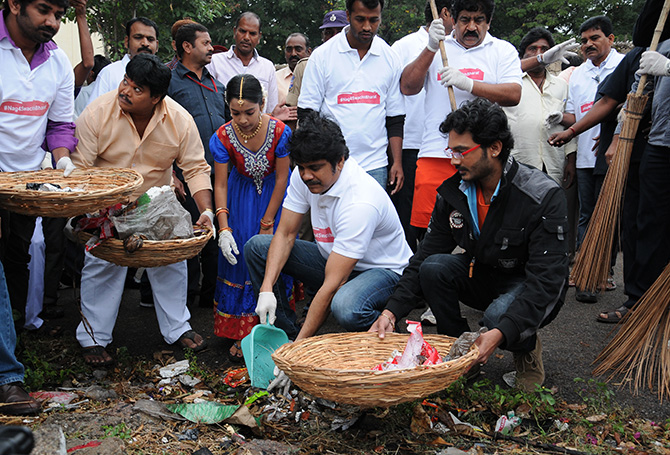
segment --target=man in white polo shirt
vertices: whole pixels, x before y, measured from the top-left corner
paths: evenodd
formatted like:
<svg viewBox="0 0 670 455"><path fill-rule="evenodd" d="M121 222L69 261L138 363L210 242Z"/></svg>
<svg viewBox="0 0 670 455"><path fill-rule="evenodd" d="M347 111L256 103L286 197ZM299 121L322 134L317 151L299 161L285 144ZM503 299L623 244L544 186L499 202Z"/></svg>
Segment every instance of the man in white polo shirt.
<svg viewBox="0 0 670 455"><path fill-rule="evenodd" d="M417 159L422 140L425 120L424 110L425 98L425 91L422 87L420 92L414 95L403 95L406 118L404 125L402 158L404 178L404 186L391 198L398 212L410 248L416 252L417 240L414 227L410 225ZM430 3L427 2L424 13L426 22L426 26L421 26L418 30L396 41L391 47L399 55L403 67L413 62L425 47L428 41L428 28L433 19ZM453 22L449 12L450 0L436 0L435 2L438 13L443 22L446 33L450 33L453 27Z"/></svg>
<svg viewBox="0 0 670 455"><path fill-rule="evenodd" d="M583 118L594 104L599 83L614 71L624 57L612 47L614 39L612 22L605 16L596 16L585 21L580 28L582 54L586 57L585 62L574 70L569 82L568 99L566 107L566 113L563 117L563 125L568 126ZM578 195L580 204L577 237L577 249L580 246L592 215L598 195L594 170L596 162L595 139L600 136L600 124L578 135L576 160ZM576 300L587 303L595 303L598 297L595 293L578 290L576 294Z"/></svg>
<svg viewBox="0 0 670 455"><path fill-rule="evenodd" d="M274 64L269 60L260 56L256 50L261 38L261 20L257 14L247 11L240 15L233 30L235 43L228 51L214 54L211 62L207 67L208 71L225 86L236 74L251 74L256 77L267 92L266 101L264 108L265 113L271 114L278 103L278 88Z"/></svg>
<svg viewBox="0 0 670 455"><path fill-rule="evenodd" d="M0 129L0 172L39 170L46 150L50 151L58 169L64 169L67 176L74 168L69 157L77 142L74 136L73 110L74 104L74 77L71 65L66 55L51 39L58 32L61 19L68 5L68 1L52 0L39 2L26 0L8 0L5 4L0 23ZM24 313L27 298L29 274L28 270L30 241L34 228L35 218L14 213L1 212L3 234L0 243L0 256L5 268L10 299L15 310L20 314ZM16 325L23 325L21 320Z"/></svg>
<svg viewBox="0 0 670 455"><path fill-rule="evenodd" d="M418 156L411 224L420 230L419 238L427 228L435 201L437 186L456 172L445 152L449 139L439 131L439 127L451 110L446 86L453 86L457 106L476 97L483 97L502 106L512 106L517 104L521 98L522 73L517 52L512 44L493 37L488 32L494 9L494 0L455 0L450 10L455 25L452 32L445 40L445 29L441 20L433 21L430 26L428 44L414 61L403 70L401 82L402 94L413 95L425 88L425 126L420 150ZM449 66L444 68L439 50L439 41L444 39Z"/></svg>
<svg viewBox="0 0 670 455"><path fill-rule="evenodd" d="M311 111L302 119L288 146L298 171L293 173L283 206L282 218L274 236L258 235L247 241L244 252L254 288L259 294L256 312L263 323L267 321L283 329L292 340L313 336L331 311L341 326L350 331L366 331L377 318L394 289L412 253L404 238L398 216L386 192L351 158L341 130L334 121ZM297 325L295 313L289 306L282 280L278 280L280 272L288 274L313 289L318 289L312 301L302 329ZM315 242L295 240L304 215L310 209Z"/></svg>
<svg viewBox="0 0 670 455"><path fill-rule="evenodd" d="M402 166L402 140L404 117L404 107L399 88L401 69L400 59L383 40L375 35L381 23L383 0L346 0L347 16L350 23L342 32L314 50L307 64L298 101L298 117L308 108L334 117L341 128L352 155L363 169L371 175L386 189L387 183L392 189L392 194L401 189L404 180ZM387 147L392 155L392 166L387 173Z"/></svg>
<svg viewBox="0 0 670 455"><path fill-rule="evenodd" d="M126 36L124 40L124 44L128 52L122 59L107 66L101 70L95 82L88 100L88 104L104 93L117 89L125 74L126 64L136 55L141 53L152 54L156 54L158 50L158 28L155 22L145 17L135 17L126 23Z"/></svg>

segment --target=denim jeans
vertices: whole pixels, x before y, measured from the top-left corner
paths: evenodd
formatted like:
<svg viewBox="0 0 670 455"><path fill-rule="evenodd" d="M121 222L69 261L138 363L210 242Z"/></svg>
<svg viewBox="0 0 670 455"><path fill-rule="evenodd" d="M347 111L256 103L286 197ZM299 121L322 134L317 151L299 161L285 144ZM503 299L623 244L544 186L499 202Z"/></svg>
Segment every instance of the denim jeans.
<svg viewBox="0 0 670 455"><path fill-rule="evenodd" d="M333 298L330 307L332 314L340 325L348 331L366 331L378 318L400 277L397 273L387 269L376 268L360 272L352 272L347 282L337 292ZM326 262L315 243L297 240L281 272L303 282L307 288L318 289L322 286L325 277ZM263 235L256 235L246 243L244 253L254 290L257 295L264 276L267 254L273 236ZM282 280L278 280L273 290L278 299L275 325L285 331L290 339L294 339L299 332L294 311L290 308Z"/></svg>
<svg viewBox="0 0 670 455"><path fill-rule="evenodd" d="M371 176L386 190L387 186L388 178L388 171L386 167L380 167L382 168L373 169L366 172Z"/></svg>
<svg viewBox="0 0 670 455"><path fill-rule="evenodd" d="M435 254L425 259L420 268L419 276L424 296L436 319L438 333L456 337L471 329L466 320L461 314L459 301L484 313L479 325L490 329L496 327L501 318L525 288L525 277L516 275L504 276L500 274L478 273L472 278L467 275L471 257L461 254ZM505 350L527 352L534 348L536 336L532 334L521 342L505 346Z"/></svg>
<svg viewBox="0 0 670 455"><path fill-rule="evenodd" d="M24 376L24 366L15 358L16 339L16 335L11 306L3 266L0 261L0 386L14 382L23 382Z"/></svg>

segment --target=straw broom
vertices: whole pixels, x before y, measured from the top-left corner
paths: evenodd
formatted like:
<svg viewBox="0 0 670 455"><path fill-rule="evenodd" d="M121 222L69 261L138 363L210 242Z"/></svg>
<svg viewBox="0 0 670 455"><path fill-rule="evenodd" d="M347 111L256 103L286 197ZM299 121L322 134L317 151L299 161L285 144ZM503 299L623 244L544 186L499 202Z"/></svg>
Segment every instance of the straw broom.
<svg viewBox="0 0 670 455"><path fill-rule="evenodd" d="M670 311L668 303L670 292L670 265L668 265L658 278L638 302L635 311L626 314L621 329L599 355L593 363L600 363L593 372L594 375L600 375L612 370L606 381L610 381L616 376L623 375L623 383L628 382L635 394L646 385L651 391L656 380L659 385L658 395L662 401L665 396L670 396Z"/></svg>
<svg viewBox="0 0 670 455"><path fill-rule="evenodd" d="M636 93L628 95L624 121L613 161L608 170L587 230L574 266L571 273L577 288L592 292L596 292L600 286L604 286L608 278L611 260L614 234L621 211L622 195L625 187L633 145L638 128L648 97L642 93L646 84L647 75L642 75ZM670 0L666 0L657 24L651 44L650 50L656 50L662 32L670 9Z"/></svg>
<svg viewBox="0 0 670 455"><path fill-rule="evenodd" d="M670 310L668 302L670 301L670 263L638 302L634 311L628 313L622 322L621 329L599 355L593 363L600 363L592 374L599 375L611 370L608 381L619 375L623 375L624 382L629 382L635 394L646 385L651 391L656 380L658 384L658 393L661 400L670 394ZM650 49L655 50L657 45L670 9L670 0L666 0L656 27ZM635 98L642 98L641 93L646 82L646 75L641 78ZM627 136L629 142L635 136ZM629 103L633 97L629 95ZM621 199L619 193L617 199ZM617 159L619 153L617 148Z"/></svg>

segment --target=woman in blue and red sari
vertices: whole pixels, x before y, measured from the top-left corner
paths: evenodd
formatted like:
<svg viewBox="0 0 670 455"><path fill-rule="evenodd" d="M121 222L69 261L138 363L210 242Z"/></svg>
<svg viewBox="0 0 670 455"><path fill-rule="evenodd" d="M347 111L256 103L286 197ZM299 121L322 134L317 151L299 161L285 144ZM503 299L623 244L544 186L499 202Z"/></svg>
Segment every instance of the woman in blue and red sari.
<svg viewBox="0 0 670 455"><path fill-rule="evenodd" d="M243 256L243 245L255 234L273 234L278 223L289 177L289 159L287 146L291 133L291 129L279 120L263 113L264 97L260 82L252 75L235 75L226 86L226 98L233 120L221 126L210 140L210 148L215 161L215 178L214 191L216 214L220 227L218 235L220 250L218 265L218 275L215 296L215 335L235 340L228 353L231 361L241 362L243 358L239 341L246 336L259 321L255 312L256 302L248 271ZM287 289L291 289L290 278L284 277L289 281Z"/></svg>

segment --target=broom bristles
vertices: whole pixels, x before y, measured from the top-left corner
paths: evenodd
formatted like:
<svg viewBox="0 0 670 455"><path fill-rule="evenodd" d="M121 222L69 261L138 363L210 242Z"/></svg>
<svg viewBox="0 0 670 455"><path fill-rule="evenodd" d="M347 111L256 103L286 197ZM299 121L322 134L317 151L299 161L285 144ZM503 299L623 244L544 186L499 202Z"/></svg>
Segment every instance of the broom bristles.
<svg viewBox="0 0 670 455"><path fill-rule="evenodd" d="M625 187L633 144L637 131L648 97L629 94L625 120L623 124L613 162L609 167L598 199L574 266L571 273L577 288L592 292L596 292L606 281L609 275L614 235L621 209L622 196Z"/></svg>
<svg viewBox="0 0 670 455"><path fill-rule="evenodd" d="M654 383L658 383L658 393L661 400L670 395L670 316L668 305L670 301L670 263L638 302L633 311L628 313L619 325L620 330L599 355L593 363L600 363L593 371L593 375L601 375L611 370L606 380L610 381L618 376L623 376L623 383L628 383L636 395L643 387L653 391Z"/></svg>

